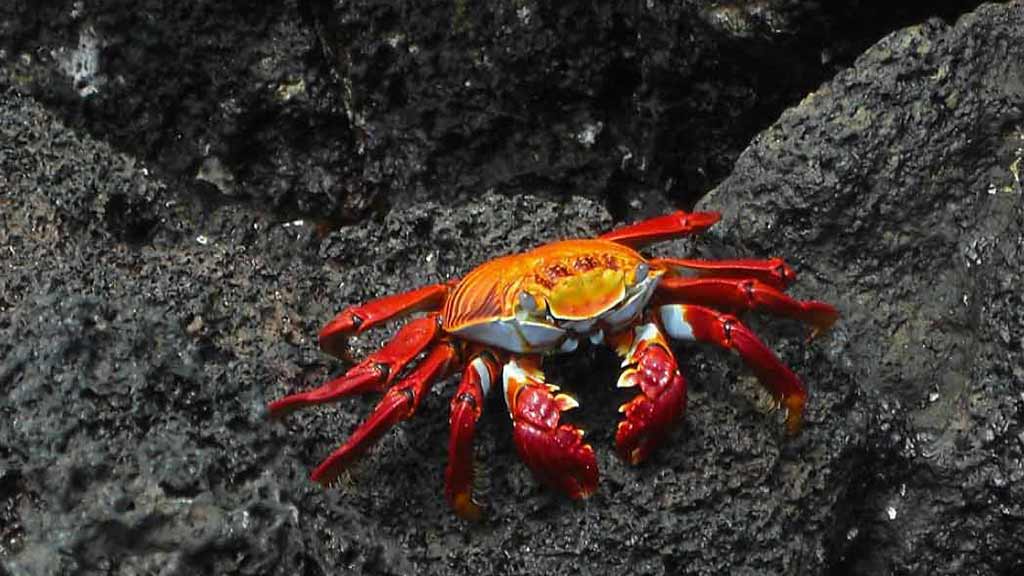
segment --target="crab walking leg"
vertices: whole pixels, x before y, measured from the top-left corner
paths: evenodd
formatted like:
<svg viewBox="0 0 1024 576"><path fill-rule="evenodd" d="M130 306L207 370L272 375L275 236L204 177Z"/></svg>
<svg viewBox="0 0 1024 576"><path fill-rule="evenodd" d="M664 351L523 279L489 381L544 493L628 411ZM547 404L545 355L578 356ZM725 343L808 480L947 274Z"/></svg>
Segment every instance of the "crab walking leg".
<svg viewBox="0 0 1024 576"><path fill-rule="evenodd" d="M337 315L322 328L318 336L320 346L323 351L337 357L345 357L347 353L347 338L363 332L371 327L397 317L420 311L437 311L442 307L450 289L457 281L453 280L446 283L434 284L404 293L384 297L359 305L350 306Z"/></svg>
<svg viewBox="0 0 1024 576"><path fill-rule="evenodd" d="M774 315L793 318L812 326L811 338L829 330L838 317L838 311L831 305L816 301L798 301L775 288L758 280L723 278L684 278L672 277L662 279L655 295L655 304L681 303L711 307L718 309L725 308L736 315L748 311L763 311Z"/></svg>
<svg viewBox="0 0 1024 576"><path fill-rule="evenodd" d="M786 423L789 434L798 434L802 424L802 416L807 394L796 375L751 331L734 316L705 307L675 304L657 308L657 314L666 332L671 338L712 343L724 348L735 350L753 371L759 380L787 410Z"/></svg>
<svg viewBox="0 0 1024 576"><path fill-rule="evenodd" d="M384 390L403 369L411 361L440 336L439 316L435 313L425 317L413 320L404 325L394 337L381 349L371 355L341 376L312 390L290 395L273 402L268 406L271 417L282 417L297 409L316 404L324 403L352 395Z"/></svg>
<svg viewBox="0 0 1024 576"><path fill-rule="evenodd" d="M679 276L688 277L755 279L783 291L796 280L796 273L781 257L762 260L752 259L710 260L673 258L653 258L649 261L652 267L668 269Z"/></svg>
<svg viewBox="0 0 1024 576"><path fill-rule="evenodd" d="M616 444L620 457L632 464L637 464L646 459L649 454L666 439L681 418L686 406L686 382L679 372L677 363L663 334L655 323L647 323L611 337L611 342L622 358L625 369L618 379L618 388L639 387L639 394L618 409L626 418L617 425Z"/></svg>
<svg viewBox="0 0 1024 576"><path fill-rule="evenodd" d="M599 239L611 241L635 248L642 247L649 244L702 232L717 222L720 218L720 214L716 212L690 212L678 211L673 213L653 218L629 225L624 226L599 236Z"/></svg>
<svg viewBox="0 0 1024 576"><path fill-rule="evenodd" d="M413 416L421 401L433 383L453 372L457 361L457 352L451 343L442 341L430 351L411 373L387 391L368 419L362 423L342 446L336 450L313 471L311 478L320 484L327 485L334 481L343 470L377 441L385 432L398 423Z"/></svg>
<svg viewBox="0 0 1024 576"><path fill-rule="evenodd" d="M511 359L503 368L503 381L505 398L514 426L514 440L520 457L532 471L537 479L575 499L585 498L596 490L598 482L598 471L595 455L591 446L583 442L583 431L569 424L559 424L561 413L577 406L577 401L564 394L556 394L558 387L544 383L544 376L539 367L540 359L535 356L524 356Z"/></svg>
<svg viewBox="0 0 1024 576"><path fill-rule="evenodd" d="M491 353L483 351L473 356L466 366L458 389L451 403L449 453L445 476L445 496L457 515L466 520L479 520L481 513L480 506L473 500L474 462L473 443L476 423L482 413L485 398L494 383L498 381L500 370L498 362Z"/></svg>

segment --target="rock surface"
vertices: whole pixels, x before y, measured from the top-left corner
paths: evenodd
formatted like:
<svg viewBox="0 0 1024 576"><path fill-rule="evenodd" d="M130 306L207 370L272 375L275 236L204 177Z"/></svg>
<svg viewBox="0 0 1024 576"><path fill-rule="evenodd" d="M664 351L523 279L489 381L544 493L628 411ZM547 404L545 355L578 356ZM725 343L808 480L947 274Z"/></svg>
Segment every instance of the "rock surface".
<svg viewBox="0 0 1024 576"><path fill-rule="evenodd" d="M677 347L691 388L688 415L675 440L641 468L628 467L611 455L616 406L625 399L614 387L617 361L598 348L550 361L549 374L577 394L583 406L573 415L597 450L602 476L600 491L580 505L539 488L516 457L500 398L492 397L478 437L490 514L480 526L459 522L444 505L442 487L450 382L430 393L418 417L389 434L333 491L310 484L307 473L369 412L371 402L356 400L299 413L279 425L265 421L265 403L285 393L315 385L343 367L317 351L313 334L341 305L461 274L480 261L559 237L592 235L613 225L617 205L629 216L666 208L567 195L557 185L540 185L536 194L398 195L387 213L320 236L318 226L245 203L206 202L150 171L138 160L70 127L23 94L22 62L0 66L0 529L0 572L15 574L114 573L650 573L1012 574L1024 570L1021 536L1024 438L1024 194L1020 184L1024 137L1024 3L981 8L952 26L933 21L891 34L752 141L727 179L698 207L724 211L724 221L705 237L660 246L666 254L785 256L801 273L795 294L836 302L844 316L834 332L811 343L793 323L756 319L751 323L808 384L811 394L806 430L797 440L783 437L779 414L765 412L762 392L736 359L702 347ZM387 335L379 330L358 341L355 352L366 353ZM561 163L558 176L571 179L574 169Z"/></svg>
<svg viewBox="0 0 1024 576"><path fill-rule="evenodd" d="M744 145L786 107L840 69L884 33L931 16L952 18L981 3L977 0L824 3L784 0L745 2L560 2L557 7L536 2L504 0L474 6L465 2L392 0L359 2L325 0L144 2L139 0L7 0L0 4L0 57L13 71L11 82L55 110L67 125L87 132L142 161L176 189L270 208L280 213L345 222L358 221L377 207L402 204L413 190L430 197L467 198L488 187L507 194L549 192L590 196L623 219L631 200L659 190L688 205L725 176Z"/></svg>
<svg viewBox="0 0 1024 576"><path fill-rule="evenodd" d="M1018 573L1024 565L1024 357L1024 199L1021 180L1024 163L1024 50L1021 46L1024 4L983 8L951 29L933 22L890 36L859 57L857 65L805 100L757 138L738 161L733 175L700 206L724 211L720 242L745 252L799 255L798 267L814 278L809 291L839 305L845 317L833 340L840 363L871 405L865 425L867 438L836 515L831 561L843 573Z"/></svg>

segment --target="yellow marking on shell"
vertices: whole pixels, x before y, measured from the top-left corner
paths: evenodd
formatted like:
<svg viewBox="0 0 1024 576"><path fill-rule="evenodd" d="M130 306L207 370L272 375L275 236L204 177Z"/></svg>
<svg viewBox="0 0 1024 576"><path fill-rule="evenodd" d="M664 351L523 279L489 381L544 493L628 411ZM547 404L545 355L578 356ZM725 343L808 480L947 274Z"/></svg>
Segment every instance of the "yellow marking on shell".
<svg viewBox="0 0 1024 576"><path fill-rule="evenodd" d="M610 309L623 300L626 294L625 275L621 270L605 268L595 268L595 269L564 278L553 286L547 297L550 312L556 318L568 320L588 319Z"/></svg>

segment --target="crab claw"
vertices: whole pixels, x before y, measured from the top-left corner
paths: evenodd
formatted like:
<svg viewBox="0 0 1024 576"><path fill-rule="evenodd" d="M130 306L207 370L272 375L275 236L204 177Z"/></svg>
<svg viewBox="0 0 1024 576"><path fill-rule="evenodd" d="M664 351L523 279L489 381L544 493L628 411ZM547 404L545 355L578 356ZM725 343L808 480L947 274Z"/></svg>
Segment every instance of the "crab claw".
<svg viewBox="0 0 1024 576"><path fill-rule="evenodd" d="M620 376L618 383L619 388L639 387L640 393L618 409L626 418L619 423L616 433L616 443L618 454L626 461L635 465L645 460L652 451L663 442L680 420L686 406L686 384L678 369L677 363L655 323L637 327L623 365L629 367Z"/></svg>
<svg viewBox="0 0 1024 576"><path fill-rule="evenodd" d="M533 359L523 359L521 363L513 360L505 365L503 373L507 403L514 423L514 440L520 457L532 471L538 480L574 499L584 499L596 490L598 483L598 470L595 455L591 446L583 442L584 432L571 424L559 424L561 413L578 406L575 400L564 394L553 394L558 388L544 383L543 376Z"/></svg>

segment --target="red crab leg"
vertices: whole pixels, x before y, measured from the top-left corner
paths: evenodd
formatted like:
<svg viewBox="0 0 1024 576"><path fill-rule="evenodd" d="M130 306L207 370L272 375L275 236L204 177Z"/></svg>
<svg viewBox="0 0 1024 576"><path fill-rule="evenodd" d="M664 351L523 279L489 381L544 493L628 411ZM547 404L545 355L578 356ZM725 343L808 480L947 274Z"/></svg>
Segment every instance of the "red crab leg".
<svg viewBox="0 0 1024 576"><path fill-rule="evenodd" d="M661 331L655 323L649 323L613 336L611 342L624 359L623 366L628 368L619 376L618 387L625 388L639 386L639 394L618 409L626 418L617 425L616 444L619 456L632 464L638 464L665 440L680 420L686 405L686 384L678 369L677 363Z"/></svg>
<svg viewBox="0 0 1024 576"><path fill-rule="evenodd" d="M455 368L457 356L454 347L449 342L442 342L433 348L411 373L387 391L369 418L356 429L345 443L328 457L312 472L311 479L326 486L334 481L343 470L370 447L388 430L399 422L410 418L415 412L425 394L433 383L451 373Z"/></svg>
<svg viewBox="0 0 1024 576"><path fill-rule="evenodd" d="M382 349L372 354L340 377L326 383L315 389L287 396L270 404L269 409L271 417L281 417L299 408L336 400L346 396L384 390L402 370L406 365L430 345L440 335L439 317L436 313L407 322L399 331Z"/></svg>
<svg viewBox="0 0 1024 576"><path fill-rule="evenodd" d="M348 337L359 334L372 327L398 316L420 311L433 311L441 308L454 281L444 283L434 284L404 293L384 297L359 305L349 306L324 326L319 333L319 343L322 351L337 357L345 357Z"/></svg>
<svg viewBox="0 0 1024 576"><path fill-rule="evenodd" d="M504 365L503 374L505 397L514 426L514 440L521 458L532 471L537 479L575 499L585 498L597 489L598 471L595 455L591 446L583 442L583 432L571 424L559 424L561 413L577 406L575 399L563 394L554 394L558 388L545 383L543 374L539 368L539 356L516 357Z"/></svg>
<svg viewBox="0 0 1024 576"><path fill-rule="evenodd" d="M657 289L655 304L681 303L727 309L737 314L750 310L764 311L778 316L789 317L805 322L812 327L812 338L828 330L838 318L838 311L829 304L816 301L799 301L760 281L751 279L711 278L685 278L672 277L662 279Z"/></svg>
<svg viewBox="0 0 1024 576"><path fill-rule="evenodd" d="M446 487L445 492L446 498L458 516L467 520L480 520L481 508L473 499L474 463L473 443L476 423L482 413L485 398L493 384L497 382L500 374L498 362L490 352L481 352L473 357L466 367L458 389L451 403L450 414L450 432L448 464L445 473Z"/></svg>
<svg viewBox="0 0 1024 576"><path fill-rule="evenodd" d="M708 342L727 349L735 350L752 370L761 382L787 410L786 423L789 434L798 434L802 424L802 416L806 398L806 391L795 374L751 331L734 316L700 306L682 305L668 305L657 308L657 313L666 332L671 338Z"/></svg>
<svg viewBox="0 0 1024 576"><path fill-rule="evenodd" d="M785 289L796 279L796 275L792 268L780 258L773 258L764 260L752 259L710 260L671 258L651 258L650 263L653 268L667 268L681 276L688 276L743 279L755 279L781 290Z"/></svg>
<svg viewBox="0 0 1024 576"><path fill-rule="evenodd" d="M690 212L678 211L673 213L653 218L629 225L623 226L598 237L603 240L612 241L635 248L662 241L702 232L718 221L721 215L717 212Z"/></svg>

